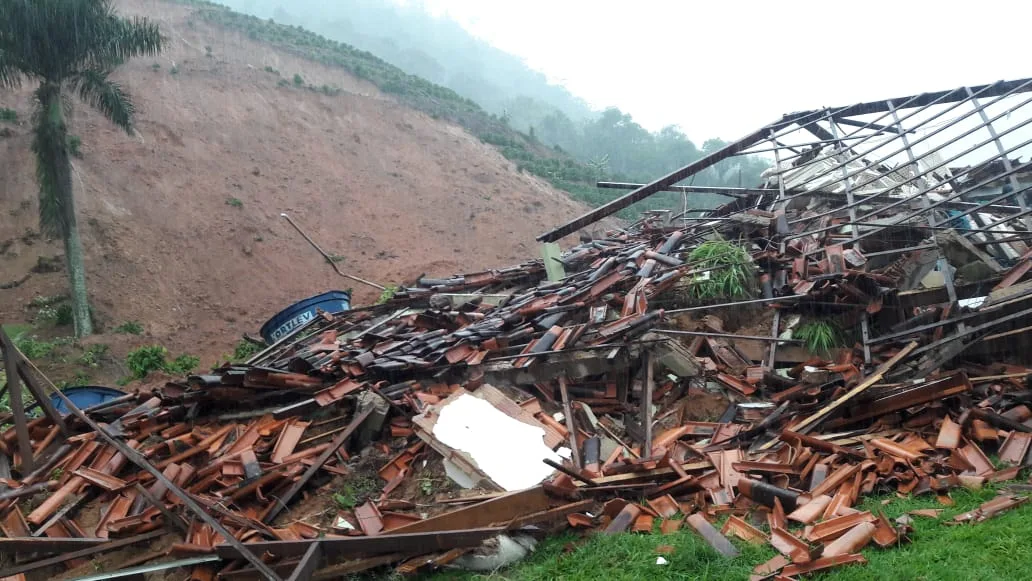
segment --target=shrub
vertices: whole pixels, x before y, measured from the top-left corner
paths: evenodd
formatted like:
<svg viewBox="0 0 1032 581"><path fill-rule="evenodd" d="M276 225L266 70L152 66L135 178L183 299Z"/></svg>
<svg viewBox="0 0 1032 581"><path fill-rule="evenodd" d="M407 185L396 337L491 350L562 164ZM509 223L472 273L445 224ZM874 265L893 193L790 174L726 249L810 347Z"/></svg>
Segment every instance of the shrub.
<svg viewBox="0 0 1032 581"><path fill-rule="evenodd" d="M178 67L174 65L173 65L170 70L170 74L173 75L178 75L179 71Z"/></svg>
<svg viewBox="0 0 1032 581"><path fill-rule="evenodd" d="M141 323L137 321L128 321L114 328L114 333L125 334L139 335L143 333L143 327Z"/></svg>
<svg viewBox="0 0 1032 581"><path fill-rule="evenodd" d="M0 108L0 121L9 122L13 123L17 121L17 113L15 110L8 108Z"/></svg>
<svg viewBox="0 0 1032 581"><path fill-rule="evenodd" d="M158 345L140 347L132 351L127 355L126 364L131 372L134 379L144 379L150 372L161 371L174 375L188 374L198 366L200 361L198 357L184 354L177 357L171 362L167 361L168 352L165 347Z"/></svg>
<svg viewBox="0 0 1032 581"><path fill-rule="evenodd" d="M242 362L249 359L262 350L262 346L253 342L245 340L242 340L235 346L232 360L235 362Z"/></svg>
<svg viewBox="0 0 1032 581"><path fill-rule="evenodd" d="M302 76L299 74L295 73L293 77L293 82L295 86L300 87L304 85L304 81Z"/></svg>
<svg viewBox="0 0 1032 581"><path fill-rule="evenodd" d="M81 147L82 141L80 137L76 135L68 135L67 140L67 146L69 153L73 156L77 158L81 158L82 156Z"/></svg>
<svg viewBox="0 0 1032 581"><path fill-rule="evenodd" d="M164 370L170 374L177 375L187 374L196 369L200 361L199 357L185 354L177 357L165 366Z"/></svg>
<svg viewBox="0 0 1032 581"><path fill-rule="evenodd" d="M750 254L741 245L721 239L716 239L705 242L693 250L689 255L689 260L695 269L704 271L693 276L689 284L690 297L699 300L728 299L748 298L753 295L756 283Z"/></svg>
<svg viewBox="0 0 1032 581"><path fill-rule="evenodd" d="M73 324L73 315L72 306L68 304L63 304L56 308L55 324L59 326L68 326Z"/></svg>
<svg viewBox="0 0 1032 581"><path fill-rule="evenodd" d="M280 74L278 70L268 65L264 67L265 72L267 72L271 74L279 75Z"/></svg>
<svg viewBox="0 0 1032 581"><path fill-rule="evenodd" d="M98 367L101 359L109 352L109 346L105 344L95 344L87 347L77 361L80 364L89 367Z"/></svg>
<svg viewBox="0 0 1032 581"><path fill-rule="evenodd" d="M158 345L152 345L150 346L143 346L129 352L127 356L126 364L135 379L142 379L152 372L164 370L168 353L165 347Z"/></svg>
<svg viewBox="0 0 1032 581"><path fill-rule="evenodd" d="M162 66L158 63L153 63L151 66L152 70L156 72L160 71L161 67Z"/></svg>
<svg viewBox="0 0 1032 581"><path fill-rule="evenodd" d="M28 359L40 359L51 355L57 346L55 342L40 341L37 337L22 334L12 338L15 345Z"/></svg>
<svg viewBox="0 0 1032 581"><path fill-rule="evenodd" d="M382 292L380 296L377 300L375 304L383 304L391 300L399 290L399 287L394 285L388 285Z"/></svg>

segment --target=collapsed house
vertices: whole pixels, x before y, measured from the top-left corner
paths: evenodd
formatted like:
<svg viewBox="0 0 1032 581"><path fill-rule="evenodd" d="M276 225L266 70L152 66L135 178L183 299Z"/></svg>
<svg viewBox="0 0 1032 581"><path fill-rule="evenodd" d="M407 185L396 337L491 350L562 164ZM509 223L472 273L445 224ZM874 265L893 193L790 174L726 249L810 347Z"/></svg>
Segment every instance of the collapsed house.
<svg viewBox="0 0 1032 581"><path fill-rule="evenodd" d="M295 329L246 362L156 386L81 411L60 394L71 414L55 410L46 380L1 336L13 412L0 441L0 553L20 555L0 569L3 579L76 568L99 555L122 555L113 563L124 575L186 567L194 579L323 579L388 565L406 573L446 566L501 533L581 528L608 533L691 528L725 556L738 554L728 537L771 544L781 555L757 567L756 576L788 578L864 560L859 550L872 543L887 550L905 540L906 525L854 507L864 495L882 492L946 495L951 488L1013 479L1032 462L1032 416L1026 336L1032 329L1028 162L1023 161L1031 79L791 114L650 185L603 184L633 191L540 237L552 243L661 190L720 193L731 200L715 209L649 213L626 228L513 267L442 278L420 278L384 304L320 316ZM721 160L759 152L775 159L759 188L713 188L676 185ZM327 507L325 499L374 461L376 489ZM439 462L448 492L419 503L417 478L430 462ZM1005 493L957 520L977 522L1026 501L1019 493ZM803 330L813 323L838 336L817 344ZM725 403L709 418L699 402L714 397ZM22 382L41 410L27 416ZM998 470L988 453L1009 466Z"/></svg>

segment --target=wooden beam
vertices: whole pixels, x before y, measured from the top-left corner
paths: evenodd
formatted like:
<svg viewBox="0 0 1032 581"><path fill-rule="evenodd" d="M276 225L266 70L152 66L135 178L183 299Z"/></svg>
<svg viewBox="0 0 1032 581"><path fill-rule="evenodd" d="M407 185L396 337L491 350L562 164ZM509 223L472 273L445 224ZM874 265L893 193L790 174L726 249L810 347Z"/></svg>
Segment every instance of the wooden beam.
<svg viewBox="0 0 1032 581"><path fill-rule="evenodd" d="M313 542L303 556L301 560L287 581L309 581L322 560L322 548L320 542Z"/></svg>
<svg viewBox="0 0 1032 581"><path fill-rule="evenodd" d="M101 553L152 540L166 534L165 530L157 530L123 539L111 541L86 548L26 564L16 565L0 570L0 579L6 578L37 570L46 568L66 562L70 560L88 557Z"/></svg>
<svg viewBox="0 0 1032 581"><path fill-rule="evenodd" d="M641 416L643 424L644 434L644 444L642 449L642 453L646 458L651 456L653 433L653 410L652 399L654 391L654 356L652 350L647 350L644 355L645 379L641 403Z"/></svg>
<svg viewBox="0 0 1032 581"><path fill-rule="evenodd" d="M887 372L917 348L919 344L915 341L910 343L889 360L884 363L871 375L858 385L813 414L792 428L794 432L804 433L844 404L880 381ZM770 443L764 446L769 447Z"/></svg>
<svg viewBox="0 0 1032 581"><path fill-rule="evenodd" d="M64 402L69 411L94 431L98 437L117 450L137 466L150 474L165 486L169 493L179 498L187 508L218 534L224 537L232 546L241 547L244 557L269 581L281 581L280 577L257 556L242 549L243 544L189 494L169 479L136 450L114 437L77 407L62 391L54 391Z"/></svg>
<svg viewBox="0 0 1032 581"><path fill-rule="evenodd" d="M367 554L390 553L427 553L455 548L476 546L485 540L504 531L504 526L474 529L402 534L384 534L376 536L338 537L295 541L269 541L244 544L245 552L254 555L270 555L276 557L288 557L302 555L308 551L311 544L320 543L327 558L347 557ZM244 556L237 547L227 544L215 545L215 553L224 559L237 559Z"/></svg>
<svg viewBox="0 0 1032 581"><path fill-rule="evenodd" d="M577 440L577 429L565 376L560 375L558 379L561 395L566 424L574 467L579 470L583 465L581 459L580 451Z"/></svg>
<svg viewBox="0 0 1032 581"><path fill-rule="evenodd" d="M4 330L0 327L0 348L3 352L4 363L6 371L8 396L14 420L20 464L19 469L22 474L30 473L34 466L34 458L32 445L28 429L17 364L19 354L14 345Z"/></svg>

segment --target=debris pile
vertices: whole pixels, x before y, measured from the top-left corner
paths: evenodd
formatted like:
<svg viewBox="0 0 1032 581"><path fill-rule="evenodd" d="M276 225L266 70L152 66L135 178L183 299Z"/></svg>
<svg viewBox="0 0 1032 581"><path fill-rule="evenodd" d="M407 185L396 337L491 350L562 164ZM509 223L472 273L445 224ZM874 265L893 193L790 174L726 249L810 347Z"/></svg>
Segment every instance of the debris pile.
<svg viewBox="0 0 1032 581"><path fill-rule="evenodd" d="M82 567L84 559L138 545L149 547L117 561L117 568L152 571L186 567L194 579L326 579L389 564L405 574L449 565L486 542L527 546L499 534L574 528L606 533L675 531L686 524L722 555L738 554L730 538L769 544L781 555L757 567L756 576L788 578L864 560L859 551L871 543L886 550L906 539L907 525L856 507L865 495L889 492L947 497L950 489L1013 479L1032 462L1032 371L1022 340L1032 328L1032 250L1028 248L1022 165L1003 144L973 166L947 167L957 158L940 151L954 141L910 149L933 134L911 135L910 109L1009 98L1032 87L1027 80L787 116L783 121L706 159L740 153L766 139L778 157L764 188L720 190L734 200L713 210L648 214L626 228L513 267L444 278L419 278L382 305L319 315L245 362L132 393L82 411L61 396L72 414L58 414L44 379L1 333L14 423L0 437L0 552L25 556L0 568L0 578ZM325 502L373 462L377 480L369 494ZM1020 504L1026 497L1006 493L957 520L978 522ZM437 462L448 492L431 495L416 477ZM561 236L603 215L597 211L553 232ZM21 382L40 408L35 418L26 412ZM816 134L818 142L791 143L792 133ZM723 402L713 415L699 409L714 398ZM702 171L696 162L676 181ZM860 128L843 137L840 125Z"/></svg>

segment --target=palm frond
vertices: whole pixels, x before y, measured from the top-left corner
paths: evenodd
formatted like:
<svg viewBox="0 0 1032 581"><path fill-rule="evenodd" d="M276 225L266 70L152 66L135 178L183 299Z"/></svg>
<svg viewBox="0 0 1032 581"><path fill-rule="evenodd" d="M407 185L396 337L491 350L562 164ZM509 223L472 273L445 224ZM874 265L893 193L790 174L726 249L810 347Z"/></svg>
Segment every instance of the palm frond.
<svg viewBox="0 0 1032 581"><path fill-rule="evenodd" d="M65 204L69 202L62 193L64 189L62 182L70 178L65 174L69 172L66 138L67 130L64 120L63 109L58 88L51 85L42 85L35 93L35 107L32 120L33 128L32 150L36 158L36 175L40 190L39 202L40 224L43 234L54 237L63 236L67 229L67 215Z"/></svg>
<svg viewBox="0 0 1032 581"><path fill-rule="evenodd" d="M22 76L15 64L13 57L7 52L0 48L0 88L15 88L21 85Z"/></svg>
<svg viewBox="0 0 1032 581"><path fill-rule="evenodd" d="M101 42L97 43L88 51L85 62L86 66L96 68L113 68L134 57L159 53L164 47L167 40L160 32L158 25L145 18L138 17L130 19L119 17L112 12L104 20L100 32Z"/></svg>
<svg viewBox="0 0 1032 581"><path fill-rule="evenodd" d="M122 90L121 85L108 79L109 71L103 70L86 70L74 76L71 82L74 89L82 100L99 111L110 120L128 133L132 134L132 120L134 109L130 96Z"/></svg>

